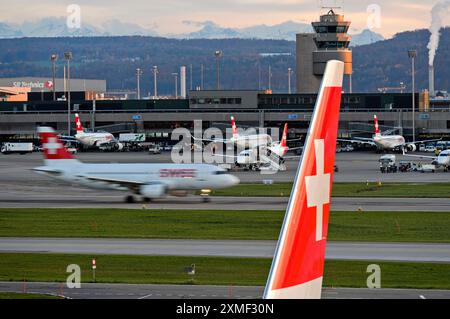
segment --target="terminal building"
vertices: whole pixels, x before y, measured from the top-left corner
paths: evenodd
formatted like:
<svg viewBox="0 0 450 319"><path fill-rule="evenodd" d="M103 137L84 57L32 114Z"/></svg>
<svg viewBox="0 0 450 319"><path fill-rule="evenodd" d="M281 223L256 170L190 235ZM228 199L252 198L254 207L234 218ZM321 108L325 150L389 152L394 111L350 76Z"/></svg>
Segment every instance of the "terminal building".
<svg viewBox="0 0 450 319"><path fill-rule="evenodd" d="M244 126L282 128L285 122L289 123L290 138L304 137L307 132L326 63L330 59L343 60L350 89L342 96L339 132L340 137L363 136L373 136L373 115L377 115L382 126L386 128L399 128L399 132L411 141L413 122L413 95L409 93L351 93L352 53L349 48L350 38L347 34L350 24L343 16L331 10L312 23L315 33L297 35L297 94L273 94L269 92L253 90L233 90L191 91L188 98L180 99L119 100L108 99L109 96L131 96L131 93L107 94L105 80L71 80L71 92L70 117L74 128L73 113L80 113L84 126L93 130L104 130L112 133L133 132L146 133L148 138L159 137L170 138L170 134L174 128L182 127L193 130L194 120L202 120L204 129L211 127L229 128L230 116L235 116L239 125ZM36 139L36 127L42 125L52 126L61 133L67 133L68 103L64 97L67 89L63 79L56 79L57 101L53 101L51 78L26 78L0 79L0 142L15 139ZM450 139L450 100L447 94L430 99L428 92L414 93L415 110L414 119L417 139L443 138Z"/></svg>

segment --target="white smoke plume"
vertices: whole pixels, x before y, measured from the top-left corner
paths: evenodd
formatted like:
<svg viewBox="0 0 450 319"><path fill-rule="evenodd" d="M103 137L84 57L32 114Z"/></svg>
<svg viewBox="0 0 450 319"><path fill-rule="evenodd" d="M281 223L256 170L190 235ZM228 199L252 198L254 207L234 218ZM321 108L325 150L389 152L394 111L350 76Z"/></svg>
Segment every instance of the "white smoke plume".
<svg viewBox="0 0 450 319"><path fill-rule="evenodd" d="M428 45L429 53L429 65L433 66L436 53L439 46L440 34L440 29L448 23L450 19L450 0L440 0L432 9L431 13L432 17L432 22L430 28L431 35L430 40Z"/></svg>

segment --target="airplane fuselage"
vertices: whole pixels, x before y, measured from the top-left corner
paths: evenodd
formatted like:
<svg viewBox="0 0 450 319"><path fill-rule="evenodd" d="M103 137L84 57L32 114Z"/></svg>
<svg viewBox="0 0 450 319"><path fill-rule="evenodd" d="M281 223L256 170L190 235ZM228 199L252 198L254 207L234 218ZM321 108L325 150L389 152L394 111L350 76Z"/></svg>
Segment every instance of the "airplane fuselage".
<svg viewBox="0 0 450 319"><path fill-rule="evenodd" d="M103 144L113 143L115 140L113 135L109 133L77 133L75 136L76 139L83 144L89 146L99 146Z"/></svg>
<svg viewBox="0 0 450 319"><path fill-rule="evenodd" d="M250 148L251 149L256 148L261 146L265 146L269 145L272 141L272 139L270 135L266 134L257 134L253 135L240 135L237 137L233 137L231 138L231 142L237 146L237 147L242 149L246 149Z"/></svg>
<svg viewBox="0 0 450 319"><path fill-rule="evenodd" d="M136 185L143 185L162 184L169 190L186 190L217 189L232 186L240 182L237 178L218 167L212 165L200 164L90 164L86 164L78 162L72 164L68 161L63 161L58 165L46 166L35 168L38 173L46 175L55 179L70 183L74 183L88 188L125 191L129 189L119 182L116 184L101 180L115 180L119 181L124 180L132 182ZM45 172L46 168L50 168L48 173Z"/></svg>
<svg viewBox="0 0 450 319"><path fill-rule="evenodd" d="M395 149L404 145L405 145L405 139L403 136L397 135L388 135L384 136L374 136L373 139L374 143L376 144L379 149L386 150L390 150Z"/></svg>

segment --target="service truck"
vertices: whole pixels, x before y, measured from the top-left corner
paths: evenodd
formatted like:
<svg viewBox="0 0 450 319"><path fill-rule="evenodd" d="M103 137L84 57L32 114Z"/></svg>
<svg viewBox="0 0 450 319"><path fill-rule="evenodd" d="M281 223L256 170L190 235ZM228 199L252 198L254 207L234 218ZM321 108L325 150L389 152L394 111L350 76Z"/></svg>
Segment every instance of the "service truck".
<svg viewBox="0 0 450 319"><path fill-rule="evenodd" d="M7 142L2 145L1 149L1 153L5 154L9 154L16 153L23 154L32 153L33 151L33 143L17 143Z"/></svg>

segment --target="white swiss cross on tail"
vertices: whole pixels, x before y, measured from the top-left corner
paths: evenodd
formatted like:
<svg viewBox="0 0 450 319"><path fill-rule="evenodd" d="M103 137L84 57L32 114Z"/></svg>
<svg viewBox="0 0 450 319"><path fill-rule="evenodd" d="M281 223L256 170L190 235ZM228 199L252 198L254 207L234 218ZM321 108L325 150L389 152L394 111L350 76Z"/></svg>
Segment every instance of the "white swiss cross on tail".
<svg viewBox="0 0 450 319"><path fill-rule="evenodd" d="M324 139L321 140L315 140L316 171L317 171L315 176L309 176L305 177L307 197L307 203L308 207L316 207L316 241L319 241L323 239L323 205L330 203L330 194L331 174L324 174Z"/></svg>
<svg viewBox="0 0 450 319"><path fill-rule="evenodd" d="M67 150L61 142L52 127L39 127L38 132L43 149L44 156L46 161L56 163L55 161L61 162L61 160L70 160L74 161L73 157Z"/></svg>
<svg viewBox="0 0 450 319"><path fill-rule="evenodd" d="M284 221L268 280L263 298L293 299L304 298L320 298L321 294L328 227L332 183L341 98L344 63L339 61L328 61L304 148L304 152L295 179Z"/></svg>

